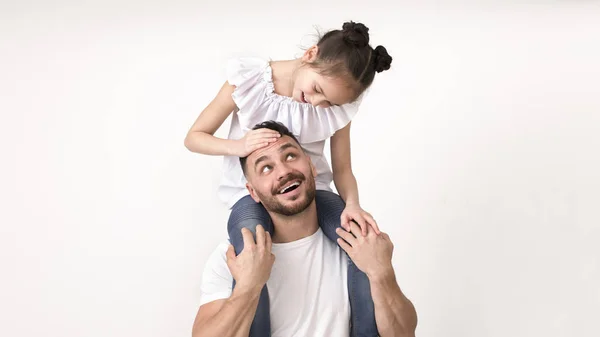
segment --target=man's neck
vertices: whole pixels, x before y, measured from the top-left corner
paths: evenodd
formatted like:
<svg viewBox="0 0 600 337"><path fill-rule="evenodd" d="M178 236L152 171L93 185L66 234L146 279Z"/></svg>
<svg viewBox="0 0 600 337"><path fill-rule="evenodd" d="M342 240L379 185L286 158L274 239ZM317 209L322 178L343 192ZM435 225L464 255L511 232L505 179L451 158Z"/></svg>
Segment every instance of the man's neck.
<svg viewBox="0 0 600 337"><path fill-rule="evenodd" d="M317 218L316 205L314 201L313 201L310 206L302 212L292 216L285 216L278 214L270 214L272 219L275 230L272 239L274 243L286 243L296 241L314 234L318 230L319 226Z"/></svg>

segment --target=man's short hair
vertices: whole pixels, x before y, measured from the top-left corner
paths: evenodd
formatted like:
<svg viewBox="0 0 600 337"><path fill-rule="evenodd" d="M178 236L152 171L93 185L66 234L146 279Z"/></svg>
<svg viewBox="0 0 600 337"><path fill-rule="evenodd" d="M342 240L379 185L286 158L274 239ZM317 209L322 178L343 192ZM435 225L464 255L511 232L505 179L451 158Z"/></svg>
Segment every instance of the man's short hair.
<svg viewBox="0 0 600 337"><path fill-rule="evenodd" d="M266 121L255 125L252 130L264 129L268 129L276 131L282 136L287 136L291 138L299 145L301 144L297 139L289 130L286 126L281 123L271 120L270 121ZM240 157L240 162L244 176L246 173L246 166L247 156L245 157Z"/></svg>

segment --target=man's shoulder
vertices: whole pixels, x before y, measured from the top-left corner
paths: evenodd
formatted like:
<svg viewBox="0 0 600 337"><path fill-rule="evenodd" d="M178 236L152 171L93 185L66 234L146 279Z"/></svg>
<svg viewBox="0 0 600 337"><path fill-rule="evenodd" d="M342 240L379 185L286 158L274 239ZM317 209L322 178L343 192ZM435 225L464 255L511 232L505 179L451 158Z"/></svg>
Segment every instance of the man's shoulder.
<svg viewBox="0 0 600 337"><path fill-rule="evenodd" d="M229 244L229 240L224 240L218 244L209 256L204 268L201 289L201 300L200 305L220 299L224 299L230 296L233 279L228 267L226 254Z"/></svg>
<svg viewBox="0 0 600 337"><path fill-rule="evenodd" d="M224 239L218 243L211 253L210 254L207 263L208 265L208 262L221 263L226 263L227 258L226 255L227 250L230 244L229 240L228 239Z"/></svg>
<svg viewBox="0 0 600 337"><path fill-rule="evenodd" d="M229 240L226 239L217 244L217 245L211 253L206 261L204 269L204 278L214 279L215 278L220 279L224 279L228 280L232 277L227 264L227 258L226 254L228 247L230 244Z"/></svg>

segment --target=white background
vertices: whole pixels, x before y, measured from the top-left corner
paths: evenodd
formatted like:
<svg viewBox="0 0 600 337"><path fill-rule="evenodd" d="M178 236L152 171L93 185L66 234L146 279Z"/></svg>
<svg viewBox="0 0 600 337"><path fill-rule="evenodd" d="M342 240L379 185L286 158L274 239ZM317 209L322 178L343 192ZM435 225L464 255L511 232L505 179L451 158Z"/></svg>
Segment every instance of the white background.
<svg viewBox="0 0 600 337"><path fill-rule="evenodd" d="M444 2L443 6L423 2L345 1L283 3L279 1L53 1L3 1L0 10L0 264L0 336L92 337L97 336L189 336L199 300L199 284L204 261L218 242L226 237L227 210L216 197L221 159L190 153L182 146L187 130L225 81L224 64L229 57L254 56L287 59L298 56L313 40L316 25L326 31L352 19L369 25L373 45L383 44L394 58L393 69L378 75L352 127L353 161L363 204L395 242L394 264L401 287L414 302L420 318L417 336L600 336L600 251L600 7L598 1L507 2ZM217 134L226 134L228 123Z"/></svg>

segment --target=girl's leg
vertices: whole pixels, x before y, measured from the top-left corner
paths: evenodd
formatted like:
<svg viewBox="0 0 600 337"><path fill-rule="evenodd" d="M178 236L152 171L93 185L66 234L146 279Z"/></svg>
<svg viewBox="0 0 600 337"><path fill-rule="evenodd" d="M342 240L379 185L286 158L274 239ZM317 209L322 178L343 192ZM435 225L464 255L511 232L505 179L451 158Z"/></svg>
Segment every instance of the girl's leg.
<svg viewBox="0 0 600 337"><path fill-rule="evenodd" d="M256 226L261 223L264 229L272 234L273 226L269 215L261 203L257 203L249 196L245 196L236 203L232 208L228 223L228 231L231 243L234 247L236 255L240 253L243 249L243 238L241 232L241 228L248 228L252 233L256 240ZM258 305L254 319L250 329L249 337L256 337L271 336L270 321L270 307L267 286L265 285L261 292ZM235 287L235 279L232 286Z"/></svg>
<svg viewBox="0 0 600 337"><path fill-rule="evenodd" d="M348 259L348 288L351 310L351 321L352 325L351 334L352 337L373 337L378 335L374 311L374 305L371 294L369 280L365 273L359 270L349 257ZM332 192L321 190L317 190L316 195L316 203L319 225L326 236L335 243L339 236L335 233L336 228L341 227L341 214L345 208L345 204L341 197Z"/></svg>

